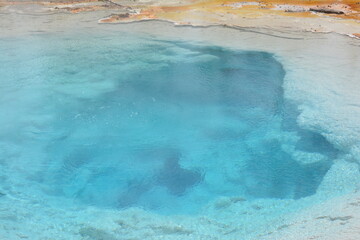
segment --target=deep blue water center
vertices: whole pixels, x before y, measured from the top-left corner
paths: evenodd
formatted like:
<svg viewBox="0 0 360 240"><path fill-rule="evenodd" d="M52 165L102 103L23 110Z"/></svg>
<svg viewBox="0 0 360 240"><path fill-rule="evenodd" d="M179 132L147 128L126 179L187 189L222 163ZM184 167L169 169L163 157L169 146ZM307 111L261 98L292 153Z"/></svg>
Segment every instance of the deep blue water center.
<svg viewBox="0 0 360 240"><path fill-rule="evenodd" d="M25 161L41 167L29 169L27 181L35 181L46 195L72 198L81 203L105 207L117 208L140 207L165 214L180 213L194 213L207 203L221 196L241 196L247 198L300 198L314 194L337 152L321 135L300 129L296 122L297 113L296 106L284 99L283 90L284 69L271 53L250 51L237 51L220 47L179 42L163 41L132 37L92 36L90 43L75 36L40 36L27 39L5 40L1 41L1 49L5 57L0 62L3 67L0 71L3 92L12 92L19 97L11 107L1 107L2 115L11 108L14 116L25 114L28 120L13 121L10 114L6 129L12 127L19 130L20 139L5 134L5 125L0 133L2 141L12 141L24 149L33 149ZM310 159L321 156L324 160L315 162Z"/></svg>

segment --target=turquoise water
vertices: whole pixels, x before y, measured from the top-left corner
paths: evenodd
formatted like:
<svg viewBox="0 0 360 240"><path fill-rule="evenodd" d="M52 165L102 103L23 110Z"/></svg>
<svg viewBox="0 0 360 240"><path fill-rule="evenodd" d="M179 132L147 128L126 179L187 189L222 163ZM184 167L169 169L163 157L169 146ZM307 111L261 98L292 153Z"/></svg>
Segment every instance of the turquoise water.
<svg viewBox="0 0 360 240"><path fill-rule="evenodd" d="M115 34L61 35L40 34L25 38L0 38L0 139L1 193L19 191L31 196L51 197L51 204L61 204L64 198L74 200L74 204L92 205L97 207L123 209L136 206L162 214L195 214L211 201L223 196L240 196L247 199L266 198L287 198L296 199L313 195L338 152L321 135L298 128L296 121L298 112L295 104L284 99L283 80L286 72L271 52L240 51L193 43L155 40L148 36ZM323 161L313 161L319 158Z"/></svg>

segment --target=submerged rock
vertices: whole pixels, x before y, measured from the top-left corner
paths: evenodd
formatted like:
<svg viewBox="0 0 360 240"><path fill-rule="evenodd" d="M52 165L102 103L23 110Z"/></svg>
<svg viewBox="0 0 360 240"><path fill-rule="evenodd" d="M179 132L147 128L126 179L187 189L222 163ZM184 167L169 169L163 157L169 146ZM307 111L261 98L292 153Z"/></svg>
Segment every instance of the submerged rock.
<svg viewBox="0 0 360 240"><path fill-rule="evenodd" d="M87 239L96 240L118 240L118 238L117 238L109 233L108 233L105 231L104 230L91 227L83 227L85 228L81 228L79 232L81 236Z"/></svg>
<svg viewBox="0 0 360 240"><path fill-rule="evenodd" d="M179 158L175 157L171 157L166 160L164 164L163 168L157 177L157 184L164 186L168 189L171 194L178 195L183 195L188 188L193 186L202 181L202 176L199 172L185 169L180 166L179 162Z"/></svg>

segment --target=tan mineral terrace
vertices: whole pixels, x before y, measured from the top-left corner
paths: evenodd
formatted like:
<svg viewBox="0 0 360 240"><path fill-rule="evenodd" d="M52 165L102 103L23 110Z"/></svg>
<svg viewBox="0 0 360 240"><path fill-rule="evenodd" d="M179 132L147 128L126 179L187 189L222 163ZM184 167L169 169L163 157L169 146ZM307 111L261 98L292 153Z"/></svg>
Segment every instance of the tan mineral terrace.
<svg viewBox="0 0 360 240"><path fill-rule="evenodd" d="M248 236L247 240L360 240L360 93L360 41L355 37L360 31L359 15L360 3L355 1L291 1L291 6L284 1L251 1L247 2L225 1L89 1L0 1L0 37L13 38L53 33L59 34L66 33L84 34L98 32L116 35L136 32L153 38L215 45L237 50L270 51L283 65L287 73L284 84L285 97L298 103L301 113L297 121L303 128L322 133L341 153L325 177L315 195L299 200L283 200L263 199L252 201L236 198L224 198L218 199L206 206L200 214L195 216L162 216L139 209L133 208L126 210L104 210L93 207L82 207L57 208L46 203L50 200L42 195L28 196L25 185L22 192L13 192L2 198L4 205L0 206L0 217L8 222L0 228L3 239L15 240L22 239L60 240L79 239L112 240L126 239L139 240L244 240L238 236ZM280 212L284 208L294 208L294 214L281 215L277 218L268 218L275 212ZM264 220L262 224L245 225L260 215ZM298 211L303 206L307 206L308 201L317 203ZM98 24L107 22L124 24ZM193 27L185 25L204 26L210 27ZM73 86L82 88L81 84Z"/></svg>
<svg viewBox="0 0 360 240"><path fill-rule="evenodd" d="M334 32L355 37L360 37L360 2L356 0L340 0L336 1L322 0L313 1L301 0L296 1L272 0L243 1L227 0L183 0L179 1L173 0L127 0L123 1L119 0L81 0L73 1L69 0L61 1L56 0L52 1L43 1L39 0L31 1L13 0L0 0L0 6L2 12L30 12L34 11L44 13L48 13L67 12L75 14L82 12L95 12L98 19L99 23L131 22L145 20L163 20L173 22L174 24L200 26L219 25L245 27L255 27L281 29L290 29L298 31L325 32Z"/></svg>

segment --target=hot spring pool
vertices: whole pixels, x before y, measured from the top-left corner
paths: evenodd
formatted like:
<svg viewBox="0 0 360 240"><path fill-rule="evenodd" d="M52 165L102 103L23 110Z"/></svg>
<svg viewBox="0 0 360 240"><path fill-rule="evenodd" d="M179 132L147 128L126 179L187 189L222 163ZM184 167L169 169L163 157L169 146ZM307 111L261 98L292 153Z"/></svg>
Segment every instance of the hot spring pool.
<svg viewBox="0 0 360 240"><path fill-rule="evenodd" d="M0 99L0 161L2 172L1 192L21 192L29 196L49 197L49 204L61 205L65 199L72 201L74 205L91 206L107 209L123 209L137 207L160 214L197 214L207 204L221 197L240 197L246 199L298 199L314 194L333 161L339 152L319 134L300 128L296 121L299 113L296 104L284 98L283 81L286 73L282 65L271 52L233 50L229 48L181 41L164 41L141 35L71 34L41 34L23 38L0 38Z"/></svg>

